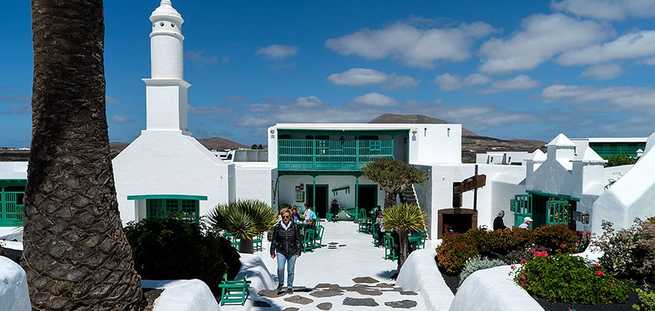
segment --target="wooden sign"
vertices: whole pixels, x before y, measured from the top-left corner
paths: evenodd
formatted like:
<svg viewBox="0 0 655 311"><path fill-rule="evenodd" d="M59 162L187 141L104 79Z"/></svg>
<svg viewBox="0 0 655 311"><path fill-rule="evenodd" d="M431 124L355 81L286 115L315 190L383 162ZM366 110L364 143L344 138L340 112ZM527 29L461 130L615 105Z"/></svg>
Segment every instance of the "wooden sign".
<svg viewBox="0 0 655 311"><path fill-rule="evenodd" d="M454 187L454 193L462 193L479 188L484 187L486 184L486 175L475 175L464 180L457 186Z"/></svg>

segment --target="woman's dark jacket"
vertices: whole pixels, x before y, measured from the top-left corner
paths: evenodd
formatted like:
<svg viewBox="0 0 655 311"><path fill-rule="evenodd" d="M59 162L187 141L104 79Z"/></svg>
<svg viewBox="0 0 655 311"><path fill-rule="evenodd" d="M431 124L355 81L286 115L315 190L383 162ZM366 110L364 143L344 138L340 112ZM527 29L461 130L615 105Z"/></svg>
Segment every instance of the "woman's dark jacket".
<svg viewBox="0 0 655 311"><path fill-rule="evenodd" d="M289 228L286 230L282 227L281 222L278 222L273 229L270 252L272 256L276 251L282 254L286 257L294 255L300 255L301 251L301 246L302 242L300 234L300 229L295 223L291 222Z"/></svg>
<svg viewBox="0 0 655 311"><path fill-rule="evenodd" d="M493 230L501 230L506 228L505 224L504 226L503 218L499 216L498 216L494 219L493 226Z"/></svg>

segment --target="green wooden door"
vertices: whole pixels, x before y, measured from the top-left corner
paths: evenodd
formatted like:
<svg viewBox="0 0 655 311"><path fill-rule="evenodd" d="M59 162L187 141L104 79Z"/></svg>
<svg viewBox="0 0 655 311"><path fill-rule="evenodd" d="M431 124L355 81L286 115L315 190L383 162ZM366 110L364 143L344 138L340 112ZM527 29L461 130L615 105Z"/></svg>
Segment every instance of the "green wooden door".
<svg viewBox="0 0 655 311"><path fill-rule="evenodd" d="M0 226L6 227L23 226L23 209L24 207L22 202L24 194L23 192L10 192L2 191L0 194Z"/></svg>
<svg viewBox="0 0 655 311"><path fill-rule="evenodd" d="M571 203L567 200L551 198L546 202L546 224L563 224L568 225L570 221L571 217Z"/></svg>
<svg viewBox="0 0 655 311"><path fill-rule="evenodd" d="M515 227L523 223L524 217L529 217L533 218L533 204L532 195L528 194L522 195L516 195L515 198L510 200L510 209L514 214L514 225Z"/></svg>

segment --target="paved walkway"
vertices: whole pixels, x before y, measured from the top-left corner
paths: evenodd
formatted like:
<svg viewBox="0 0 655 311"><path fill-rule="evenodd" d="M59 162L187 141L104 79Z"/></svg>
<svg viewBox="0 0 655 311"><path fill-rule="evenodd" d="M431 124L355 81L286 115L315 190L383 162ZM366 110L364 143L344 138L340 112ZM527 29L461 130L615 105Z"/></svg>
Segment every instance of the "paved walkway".
<svg viewBox="0 0 655 311"><path fill-rule="evenodd" d="M357 232L357 224L350 222L339 222L337 223L323 223L325 229L323 242L326 246L309 253L303 253L296 262L294 288L294 294L278 296L273 292L262 292L262 301L269 303L271 307L255 307L253 310L403 310L405 306L410 310L422 311L426 310L420 297L416 293L403 291L394 286L394 282L390 277L396 267L396 262L383 259L384 249L373 247L370 235ZM265 240L264 251L260 254L270 272L276 274L276 264L268 254L270 244ZM356 303L362 306L351 306Z"/></svg>

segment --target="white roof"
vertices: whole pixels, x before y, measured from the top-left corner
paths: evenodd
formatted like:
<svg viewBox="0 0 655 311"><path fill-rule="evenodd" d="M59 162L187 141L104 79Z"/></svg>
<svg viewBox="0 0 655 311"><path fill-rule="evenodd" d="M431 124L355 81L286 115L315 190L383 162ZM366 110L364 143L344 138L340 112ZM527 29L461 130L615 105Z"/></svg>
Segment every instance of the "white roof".
<svg viewBox="0 0 655 311"><path fill-rule="evenodd" d="M278 129L295 129L318 130L372 130L408 130L423 127L438 127L461 126L461 124L395 124L373 123L279 123L273 126Z"/></svg>
<svg viewBox="0 0 655 311"><path fill-rule="evenodd" d="M568 147L574 147L576 146L574 142L570 140L567 136L562 133L559 134L559 135L555 137L552 141L547 144L547 146Z"/></svg>
<svg viewBox="0 0 655 311"><path fill-rule="evenodd" d="M533 152L532 161L537 162L544 162L548 159L547 158L546 154L539 149L538 149Z"/></svg>
<svg viewBox="0 0 655 311"><path fill-rule="evenodd" d="M7 179L27 179L27 173L28 161L17 161L15 162L0 162L0 180Z"/></svg>
<svg viewBox="0 0 655 311"><path fill-rule="evenodd" d="M606 160L605 160L601 157L591 148L586 148L581 156L579 154L577 161L581 161L585 163L592 163L603 164L607 162Z"/></svg>

